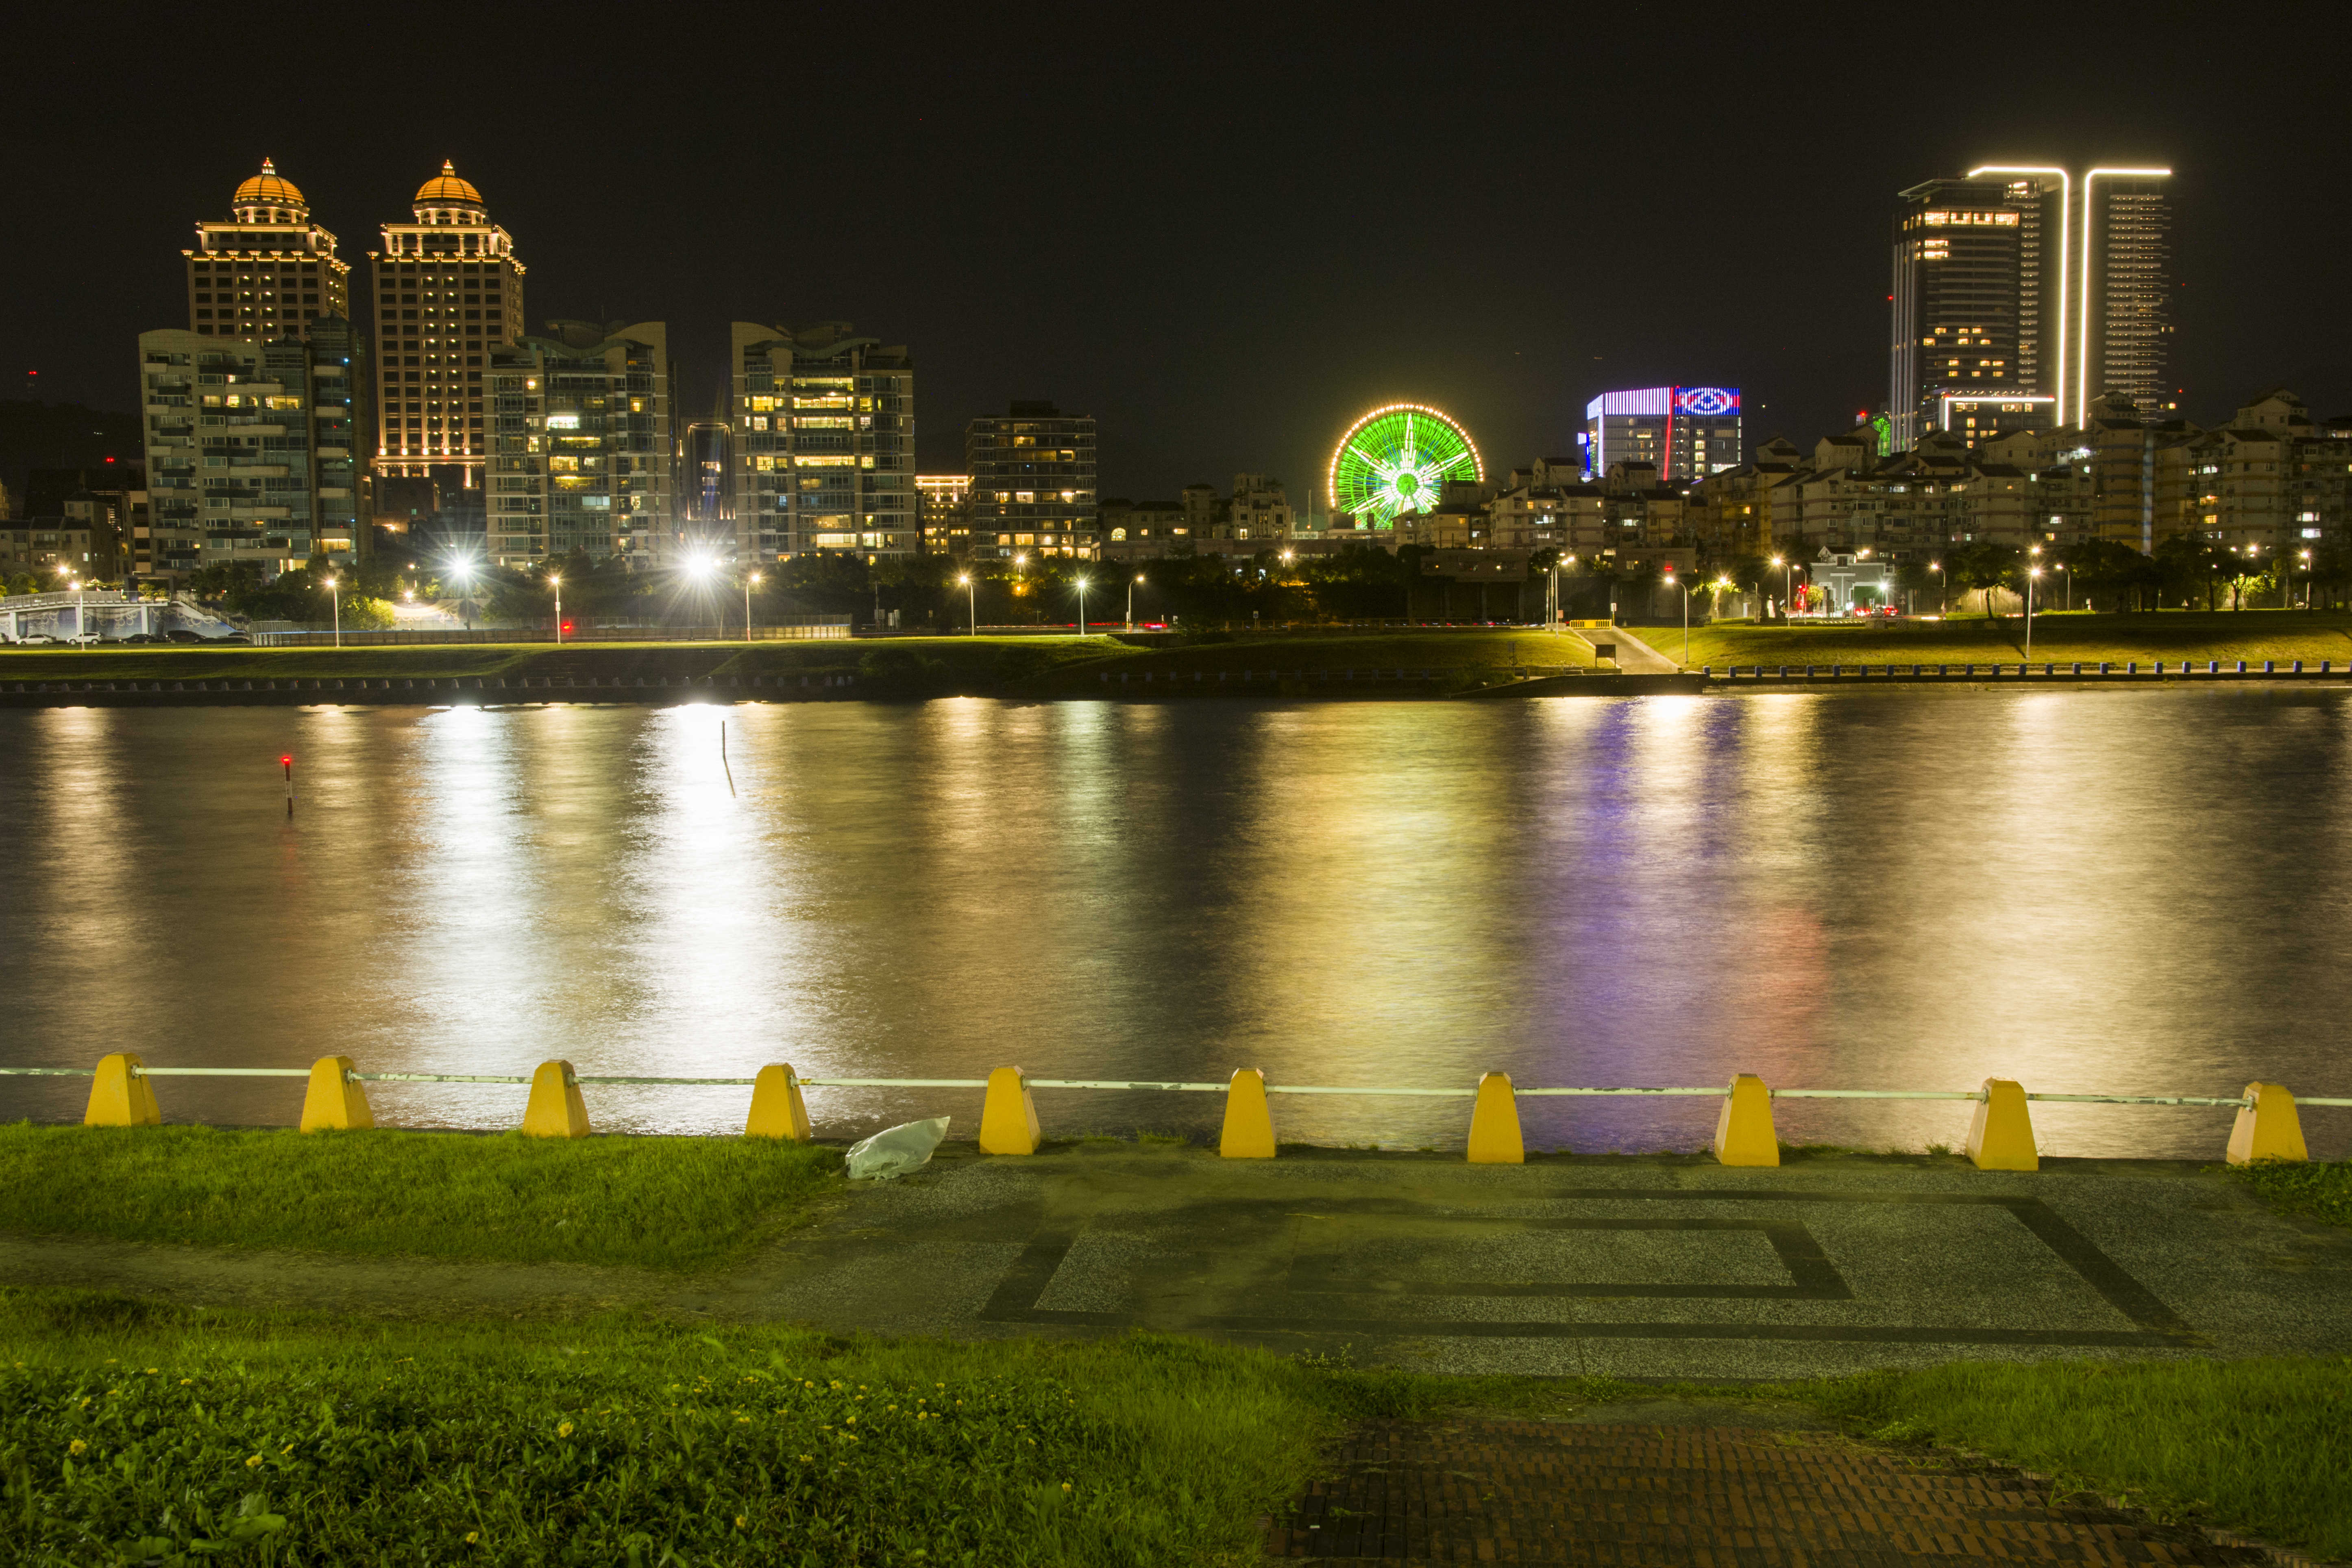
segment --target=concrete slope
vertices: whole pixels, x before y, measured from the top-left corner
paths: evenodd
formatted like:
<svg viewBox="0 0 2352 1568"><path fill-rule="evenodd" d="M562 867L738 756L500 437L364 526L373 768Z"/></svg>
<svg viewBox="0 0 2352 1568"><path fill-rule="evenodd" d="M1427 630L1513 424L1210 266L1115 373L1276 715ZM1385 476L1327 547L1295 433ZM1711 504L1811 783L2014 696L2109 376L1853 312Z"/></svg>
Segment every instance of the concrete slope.
<svg viewBox="0 0 2352 1568"><path fill-rule="evenodd" d="M1628 674L1677 674L1681 665L1629 628L1620 626L1611 630L1578 631L1589 645L1612 641L1616 644L1618 667ZM1659 638L1662 644L1678 652L1681 647L1679 628L1670 634L1654 629L1646 635Z"/></svg>

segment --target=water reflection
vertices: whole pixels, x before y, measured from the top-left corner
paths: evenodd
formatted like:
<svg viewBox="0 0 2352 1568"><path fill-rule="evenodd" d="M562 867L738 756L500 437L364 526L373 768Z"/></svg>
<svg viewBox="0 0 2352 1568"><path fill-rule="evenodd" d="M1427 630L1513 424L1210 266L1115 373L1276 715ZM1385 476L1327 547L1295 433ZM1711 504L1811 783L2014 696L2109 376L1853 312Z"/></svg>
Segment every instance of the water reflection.
<svg viewBox="0 0 2352 1568"><path fill-rule="evenodd" d="M1444 1085L1501 1068L1523 1084L1711 1084L1748 1069L1786 1086L1966 1088L1996 1072L2046 1089L2230 1093L2258 1074L2316 1093L2352 1089L2338 1023L2352 987L2329 950L2344 917L2347 700L2337 694L1793 694L1510 704L827 704L656 709L58 710L0 714L0 805L20 842L0 923L12 983L0 1060L63 1066L127 1045L170 1064L298 1066L338 1049L377 1069L518 1073L557 1055L593 1073L730 1077L778 1059L819 1075L975 1077L1007 1060L1049 1076L1212 1079L1253 1064L1280 1081ZM1708 1102L1544 1100L1524 1108L1538 1147L1692 1147L1712 1126ZM2062 1152L2212 1154L2225 1119L2208 1113L2042 1107L2044 1143ZM1462 1103L1316 1098L1278 1102L1285 1137L1409 1145L1459 1143ZM1966 1115L1949 1107L1782 1102L1784 1133L1878 1146L1958 1142ZM605 1127L717 1131L740 1123L740 1090L610 1089L593 1099ZM1045 1096L1056 1128L1213 1127L1212 1097ZM520 1089L379 1089L384 1120L496 1128L518 1119ZM290 1121L299 1086L171 1083L170 1110L226 1122ZM842 1131L977 1100L916 1091L819 1091L818 1116ZM78 1115L79 1086L0 1082L5 1114ZM303 799L289 824L275 758L296 752ZM2350 1117L2313 1110L2315 1148L2340 1151Z"/></svg>

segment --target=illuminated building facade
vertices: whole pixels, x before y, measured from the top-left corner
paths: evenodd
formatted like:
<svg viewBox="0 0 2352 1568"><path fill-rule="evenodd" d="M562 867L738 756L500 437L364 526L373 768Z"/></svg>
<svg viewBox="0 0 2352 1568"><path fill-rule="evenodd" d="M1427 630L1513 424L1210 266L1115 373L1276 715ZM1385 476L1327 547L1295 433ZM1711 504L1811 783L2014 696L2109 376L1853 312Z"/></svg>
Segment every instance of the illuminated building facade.
<svg viewBox="0 0 2352 1568"><path fill-rule="evenodd" d="M919 553L922 541L914 458L914 368L908 349L855 334L850 322L827 321L799 329L740 321L732 324L732 439L735 457L734 550L743 559L780 559L808 552L852 552L872 557Z"/></svg>
<svg viewBox="0 0 2352 1568"><path fill-rule="evenodd" d="M1049 555L1094 559L1100 550L1097 458L1097 422L1092 416L1064 415L1052 402L1013 400L1005 416L973 419L966 428L965 450L971 488L968 500L972 553L979 556Z"/></svg>
<svg viewBox="0 0 2352 1568"><path fill-rule="evenodd" d="M349 317L349 264L336 257L337 237L310 221L309 206L301 192L266 159L259 174L243 182L233 195L231 219L198 222L196 247L185 251L189 330L200 336L229 336L257 340L305 336L312 320Z"/></svg>
<svg viewBox="0 0 2352 1568"><path fill-rule="evenodd" d="M710 417L686 424L677 461L678 533L682 542L698 544L724 558L737 550L732 433L722 406Z"/></svg>
<svg viewBox="0 0 2352 1568"><path fill-rule="evenodd" d="M2019 394L1975 395L1946 394L1939 399L1936 428L1958 437L1971 449L1985 442L2009 434L2048 429L2060 423L2055 395Z"/></svg>
<svg viewBox="0 0 2352 1568"><path fill-rule="evenodd" d="M369 387L364 339L341 317L305 321L308 340L287 335L266 342L175 329L141 334L140 355L149 499L145 575L172 582L206 565L250 561L270 576L303 565L313 553L345 559L368 550L362 479Z"/></svg>
<svg viewBox="0 0 2352 1568"><path fill-rule="evenodd" d="M381 250L371 252L380 365L378 428L373 467L379 476L455 478L463 488L478 488L489 448L483 387L487 352L522 336L524 270L507 231L491 223L478 191L446 161L442 171L415 192L412 223L383 225Z"/></svg>
<svg viewBox="0 0 2352 1568"><path fill-rule="evenodd" d="M1891 439L1897 450L1909 449L1935 425L1944 395L2039 391L2020 382L2019 261L2021 216L2002 180L1937 179L1903 191L1895 222L1890 401Z"/></svg>
<svg viewBox="0 0 2352 1568"><path fill-rule="evenodd" d="M618 556L634 565L657 563L683 542L675 519L668 359L664 322L599 325L556 321L556 338L528 337L487 348L487 382L494 423L486 501L488 555L497 563L519 565L578 550L593 557Z"/></svg>
<svg viewBox="0 0 2352 1568"><path fill-rule="evenodd" d="M2178 390L2171 381L2172 288L2168 274L2170 217L2168 171L2152 169L2093 169L2084 175L2082 193L2081 252L2082 309L2074 342L2077 362L2086 373L2076 382L2076 424L2080 424L2090 399L2109 392L2129 397L2145 415L2178 409Z"/></svg>
<svg viewBox="0 0 2352 1568"><path fill-rule="evenodd" d="M1587 480L1602 477L1620 462L1653 464L1664 482L1684 483L1738 465L1744 460L1740 390L1735 387L1666 386L1607 393L1590 401L1579 442Z"/></svg>
<svg viewBox="0 0 2352 1568"><path fill-rule="evenodd" d="M970 546L970 522L968 503L971 478L968 475L918 475L916 480L919 498L922 552L930 554L966 554Z"/></svg>

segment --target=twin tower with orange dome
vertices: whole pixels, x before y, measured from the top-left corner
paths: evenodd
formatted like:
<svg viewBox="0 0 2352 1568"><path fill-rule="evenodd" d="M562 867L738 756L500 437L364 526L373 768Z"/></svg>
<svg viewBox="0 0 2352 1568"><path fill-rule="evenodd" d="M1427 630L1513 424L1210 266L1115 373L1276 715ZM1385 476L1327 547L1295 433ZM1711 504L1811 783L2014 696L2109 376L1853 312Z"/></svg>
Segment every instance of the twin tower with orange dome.
<svg viewBox="0 0 2352 1568"><path fill-rule="evenodd" d="M339 257L337 236L312 221L310 205L299 187L265 159L258 173L236 186L227 219L198 221L195 246L186 251L188 325L195 334L257 341L308 337L313 321L339 317L352 321L371 342L381 430L377 472L400 474L405 458L422 474L429 463L480 468L484 448L480 374L488 350L522 334L524 272L508 232L491 221L479 191L447 162L415 192L411 222L383 224L381 248L366 253L374 277L354 310L349 263Z"/></svg>

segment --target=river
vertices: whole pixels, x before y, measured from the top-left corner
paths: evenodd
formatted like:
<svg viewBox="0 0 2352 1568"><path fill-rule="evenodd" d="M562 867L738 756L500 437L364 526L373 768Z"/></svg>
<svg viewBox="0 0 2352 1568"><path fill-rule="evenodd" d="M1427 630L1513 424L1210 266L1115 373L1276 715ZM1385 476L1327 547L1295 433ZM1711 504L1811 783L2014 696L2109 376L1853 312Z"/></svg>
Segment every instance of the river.
<svg viewBox="0 0 2352 1568"><path fill-rule="evenodd" d="M152 1066L298 1067L339 1051L368 1071L520 1073L554 1056L590 1074L732 1077L782 1060L812 1076L976 1078L1006 1062L1045 1078L1207 1080L1254 1065L1277 1083L1465 1087L1490 1069L1527 1085L1717 1085L1744 1069L1778 1087L1966 1089L1994 1075L2047 1092L2231 1094L2257 1077L2310 1094L2352 1095L2347 910L2352 856L2352 692L2234 690L1772 694L1480 702L931 703L373 709L47 710L0 712L0 816L10 848L0 901L0 1065L87 1066L109 1049L136 1048ZM1530 1147L1639 1151L1705 1145L1715 1100L1523 1100ZM2046 1153L2218 1157L2226 1110L2038 1105ZM1460 1147L1467 1101L1295 1096L1275 1102L1285 1140ZM1783 1137L1884 1148L1962 1142L1965 1104L1780 1100ZM1046 1130L1214 1131L1217 1096L1039 1090ZM740 1128L744 1089L591 1087L600 1129L706 1132ZM519 1088L373 1086L379 1122L476 1128L515 1125ZM973 1091L811 1089L820 1131L839 1136L946 1110L971 1135ZM156 1079L169 1119L290 1122L299 1081ZM77 1119L88 1080L0 1079L0 1116ZM2307 1110L2314 1154L2345 1152L2352 1110ZM289 820L278 759L291 753L300 795Z"/></svg>

